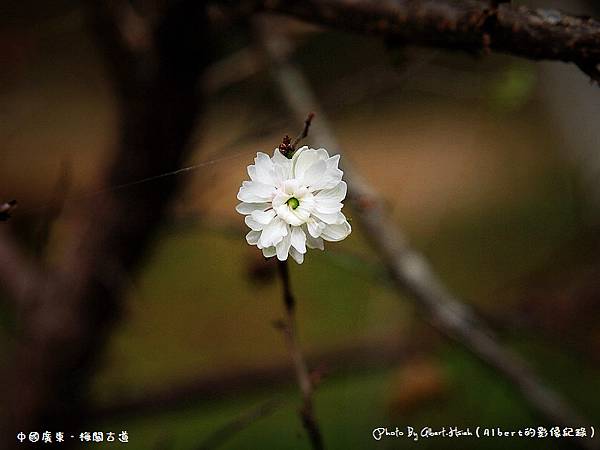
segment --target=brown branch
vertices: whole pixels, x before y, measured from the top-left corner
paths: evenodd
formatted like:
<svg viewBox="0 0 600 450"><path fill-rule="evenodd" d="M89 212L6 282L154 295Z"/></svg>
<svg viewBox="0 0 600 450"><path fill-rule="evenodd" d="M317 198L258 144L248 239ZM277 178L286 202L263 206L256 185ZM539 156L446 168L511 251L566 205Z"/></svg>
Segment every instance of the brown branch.
<svg viewBox="0 0 600 450"><path fill-rule="evenodd" d="M410 246L406 238L387 214L382 201L368 183L359 175L346 158L342 164L349 190L349 199L364 231L374 250L381 256L398 291L410 295L437 329L463 346L494 369L517 388L530 406L550 424L573 426L588 423L556 392L546 385L522 358L497 342L491 330L462 302L450 293L421 254ZM277 49L286 45L274 41L287 39L280 33L275 33L272 25L267 33L258 32L260 46L272 59L273 76L290 110L297 120L302 120L307 111L314 111L320 119L313 125L312 132L318 144L342 155L340 146L326 121L326 116L320 108L307 80L302 73L294 64L279 57ZM599 448L595 443L585 440L577 443L587 448Z"/></svg>
<svg viewBox="0 0 600 450"><path fill-rule="evenodd" d="M414 44L479 53L491 50L536 60L547 59L574 63L595 80L600 79L597 65L600 61L600 21L586 17L577 17L553 10L536 9L505 3L495 5L483 0L284 0L277 1L263 0L247 0L243 2L235 2L235 8L239 11L262 11L286 14L309 22L347 31L379 36L400 44ZM218 3L227 5L234 2L222 1Z"/></svg>
<svg viewBox="0 0 600 450"><path fill-rule="evenodd" d="M302 131L301 132L291 144L294 149L296 149L297 145L305 138L308 136L308 133L313 119L315 115L313 112L310 112L304 122L304 126Z"/></svg>
<svg viewBox="0 0 600 450"><path fill-rule="evenodd" d="M296 328L295 307L295 300L292 292L288 265L288 261L278 261L278 266L280 277L282 281L283 295L285 310L285 319L282 323L278 324L285 338L287 347L292 360L298 385L302 394L303 404L299 412L302 423L309 437L312 447L316 450L320 450L324 449L322 436L314 413L313 402L314 387L310 377L306 362L300 348L298 340Z"/></svg>
<svg viewBox="0 0 600 450"><path fill-rule="evenodd" d="M63 258L44 283L36 283L34 291L28 294L31 299L19 325L12 364L8 364L1 385L3 389L3 435L11 436L15 430L58 429L78 430L87 413L87 398L90 376L122 309L122 298L129 278L135 275L156 234L171 200L179 188L178 178L172 178L117 193L106 191L80 210L78 225ZM200 74L207 61L207 47L205 10L203 3L190 0L176 2L167 8L154 27L138 17L133 19L127 2L118 0L109 2L88 2L90 16L96 36L107 58L117 91L120 132L115 157L101 178L101 186L112 186L180 167L190 151L189 142L200 102L197 85Z"/></svg>

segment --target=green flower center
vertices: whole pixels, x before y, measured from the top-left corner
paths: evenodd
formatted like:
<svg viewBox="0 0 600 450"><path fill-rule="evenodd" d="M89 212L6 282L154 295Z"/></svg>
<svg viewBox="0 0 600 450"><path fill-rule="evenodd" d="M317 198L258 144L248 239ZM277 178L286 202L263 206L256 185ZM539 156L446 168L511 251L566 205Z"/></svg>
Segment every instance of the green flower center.
<svg viewBox="0 0 600 450"><path fill-rule="evenodd" d="M290 197L286 203L294 210L298 207L300 203L299 200L294 197Z"/></svg>

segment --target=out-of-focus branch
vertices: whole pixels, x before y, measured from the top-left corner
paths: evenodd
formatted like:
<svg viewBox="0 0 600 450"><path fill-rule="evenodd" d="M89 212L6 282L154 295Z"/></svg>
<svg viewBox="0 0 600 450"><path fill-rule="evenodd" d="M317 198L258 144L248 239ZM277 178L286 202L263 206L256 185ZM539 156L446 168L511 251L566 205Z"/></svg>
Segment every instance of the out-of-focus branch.
<svg viewBox="0 0 600 450"><path fill-rule="evenodd" d="M9 225L3 225L0 229L0 288L13 308L21 313L25 309L30 294L43 280L48 275L44 273L44 268L39 265L35 258L28 259L18 246L16 241L7 229ZM62 202L68 185L68 174L64 166L60 177L56 184L54 196L55 204L47 208L46 212L40 223L35 241L34 256L39 257L47 244L53 223L62 210ZM12 201L0 206L0 210L8 219L8 214L16 205L16 201Z"/></svg>
<svg viewBox="0 0 600 450"><path fill-rule="evenodd" d="M265 62L262 54L258 53L252 46L247 46L231 53L207 67L204 73L202 87L206 94L213 94L232 85L243 81L265 70ZM289 51L291 52L310 37L323 31L320 27L292 20L287 20L286 28L293 36L293 41L290 46ZM220 10L214 6L209 8L209 13L211 24L216 34L229 31L235 24L221 14ZM239 19L238 16L232 19Z"/></svg>
<svg viewBox="0 0 600 450"><path fill-rule="evenodd" d="M550 424L577 426L587 422L567 404L559 394L547 386L518 355L505 348L494 339L492 331L462 302L450 293L421 254L410 246L405 237L387 214L383 202L367 182L362 178L345 157L343 167L349 190L349 199L363 229L373 248L383 260L399 292L410 294L436 328L465 347L517 387L528 404ZM318 119L313 124L311 131L319 145L338 153L343 153L304 75L294 64L281 57L279 50L287 45L286 37L281 33L275 33L272 26L266 31L264 25L257 30L259 42L265 53L271 57L273 75L280 90L296 120L302 121L307 111L314 111ZM576 441L585 447L598 448L592 441Z"/></svg>
<svg viewBox="0 0 600 450"><path fill-rule="evenodd" d="M223 445L230 439L238 433L257 421L272 415L276 410L282 406L282 401L275 399L270 399L258 406L224 425L206 438L197 449L200 450L211 450L219 447Z"/></svg>
<svg viewBox="0 0 600 450"><path fill-rule="evenodd" d="M61 170L52 192L50 204L44 210L35 234L34 241L35 246L34 251L39 259L43 256L49 243L53 227L63 210L65 201L71 182L71 178L70 165L64 161L61 165Z"/></svg>
<svg viewBox="0 0 600 450"><path fill-rule="evenodd" d="M295 309L296 305L295 299L292 292L288 265L287 261L278 261L278 267L280 276L282 283L282 288L285 311L285 320L278 324L285 338L286 344L294 366L294 370L298 385L302 394L303 403L299 412L302 423L308 435L313 449L320 450L324 449L322 436L319 425L314 414L313 399L314 387L310 377L306 362L300 348L296 327ZM310 123L307 118L307 130Z"/></svg>
<svg viewBox="0 0 600 450"><path fill-rule="evenodd" d="M325 0L246 0L242 2L233 2L222 0L218 4L233 5L232 9L245 13L249 11L263 11L287 14L306 21L348 31L379 36L399 43L423 45L460 50L474 53L492 50L536 60L547 59L574 63L595 80L600 80L600 72L597 66L600 61L600 21L586 17L577 17L554 10L534 9L522 6L482 0Z"/></svg>
<svg viewBox="0 0 600 450"><path fill-rule="evenodd" d="M214 399L222 399L228 396L235 396L268 389L281 388L289 385L292 373L288 363L274 362L269 364L261 364L253 368L236 368L192 377L187 381L167 385L132 396L120 396L112 402L99 406L91 413L90 420L97 421L134 416L138 418L153 414L162 414L168 411L187 407ZM342 367L346 370L357 371L373 368L393 366L407 360L416 353L429 350L430 342L404 342L393 335L387 338L370 342L354 343L333 349L307 355L307 363L309 367L319 366L324 367L329 371L335 373Z"/></svg>
<svg viewBox="0 0 600 450"><path fill-rule="evenodd" d="M17 308L23 307L28 298L28 294L41 280L41 273L39 269L33 261L28 261L26 257L16 245L16 241L11 237L3 225L0 229L0 287L4 292L14 303Z"/></svg>
<svg viewBox="0 0 600 450"><path fill-rule="evenodd" d="M172 177L157 183L151 183L117 193L107 190L85 205L79 214L68 248L52 274L27 294L31 300L19 323L12 365L8 364L2 383L4 436L14 436L14 430L56 429L78 430L87 413L87 395L90 375L122 308L121 300L128 280L138 269L179 186L178 177ZM208 40L204 34L207 27L204 3L188 0L172 3L154 24L138 16L125 0L88 2L89 16L99 43L106 56L117 93L120 131L115 156L100 180L100 186L113 186L180 167L190 151L189 142L200 103L197 86L199 77L207 61Z"/></svg>
<svg viewBox="0 0 600 450"><path fill-rule="evenodd" d="M247 79L263 70L263 63L257 56L253 49L245 47L225 57L209 66L205 72L202 85L203 90L208 94L212 94L232 85L238 83Z"/></svg>

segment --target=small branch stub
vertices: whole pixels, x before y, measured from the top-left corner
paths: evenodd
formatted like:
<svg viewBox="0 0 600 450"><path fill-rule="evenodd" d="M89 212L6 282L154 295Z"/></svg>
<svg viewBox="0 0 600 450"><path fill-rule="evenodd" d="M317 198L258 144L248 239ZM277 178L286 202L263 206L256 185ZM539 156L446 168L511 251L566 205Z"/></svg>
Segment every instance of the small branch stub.
<svg viewBox="0 0 600 450"><path fill-rule="evenodd" d="M296 149L292 146L291 139L289 135L285 135L282 140L282 143L278 146L279 150L286 158L291 159L295 150Z"/></svg>

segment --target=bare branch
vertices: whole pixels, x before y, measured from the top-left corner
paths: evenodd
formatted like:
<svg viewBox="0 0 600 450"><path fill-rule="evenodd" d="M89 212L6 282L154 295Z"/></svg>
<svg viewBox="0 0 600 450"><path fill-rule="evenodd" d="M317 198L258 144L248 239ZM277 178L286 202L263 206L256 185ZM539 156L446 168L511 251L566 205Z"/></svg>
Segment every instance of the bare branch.
<svg viewBox="0 0 600 450"><path fill-rule="evenodd" d="M530 406L550 424L575 426L588 423L556 392L544 384L521 357L500 345L495 339L492 332L467 306L448 291L422 255L411 247L396 225L386 213L382 201L371 187L355 170L345 157L343 167L349 190L349 199L374 250L381 256L399 292L408 293L423 310L426 316L438 330L461 344L516 386ZM272 59L273 76L295 118L302 121L307 111L314 111L319 118L313 125L312 132L319 144L341 154L341 149L305 77L296 66L280 57L276 50L280 46L286 46L273 41L286 39L283 34L274 32L272 25L267 33L259 33L261 47ZM596 444L586 440L577 442L587 448L597 448Z"/></svg>
<svg viewBox="0 0 600 450"><path fill-rule="evenodd" d="M323 441L319 426L314 413L313 402L314 387L310 377L306 362L301 351L296 330L295 307L295 299L292 292L288 265L287 261L278 261L278 266L280 277L282 281L283 297L285 309L285 320L279 326L285 338L289 353L293 362L298 385L302 394L303 404L299 412L302 423L309 437L313 449L320 450L324 449ZM311 115L306 123L310 124Z"/></svg>
<svg viewBox="0 0 600 450"><path fill-rule="evenodd" d="M315 115L313 112L310 112L304 122L304 127L302 131L301 132L291 144L294 149L296 149L297 145L305 138L308 136L308 133L313 119Z"/></svg>
<svg viewBox="0 0 600 450"><path fill-rule="evenodd" d="M12 435L14 430L57 429L77 430L87 414L87 395L90 375L122 308L122 297L129 278L135 274L151 244L167 209L180 184L176 176L158 183L144 185L117 194L109 190L86 204L79 214L78 224L64 257L45 283L37 283L30 307L20 323L14 351L15 358L2 379L5 435ZM109 2L88 2L89 11L100 46L105 52L117 91L120 120L120 133L115 158L101 178L101 186L113 186L180 167L190 151L189 142L200 103L197 87L199 76L207 62L206 16L203 2L186 0L172 4L156 24L150 24L140 17L133 17L127 2L117 0ZM3 245L6 261L14 258Z"/></svg>
<svg viewBox="0 0 600 450"><path fill-rule="evenodd" d="M496 5L484 0L364 0L360 1L344 0L247 0L240 5L235 1L235 8L241 11L262 11L286 14L313 23L357 33L380 36L399 44L416 44L465 51L472 53L496 51L535 60L547 59L574 63L595 80L600 79L600 73L597 66L600 61L600 21L587 17L577 17L554 10L535 9L506 3ZM233 3L221 0L221 5Z"/></svg>

